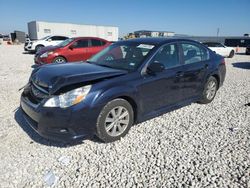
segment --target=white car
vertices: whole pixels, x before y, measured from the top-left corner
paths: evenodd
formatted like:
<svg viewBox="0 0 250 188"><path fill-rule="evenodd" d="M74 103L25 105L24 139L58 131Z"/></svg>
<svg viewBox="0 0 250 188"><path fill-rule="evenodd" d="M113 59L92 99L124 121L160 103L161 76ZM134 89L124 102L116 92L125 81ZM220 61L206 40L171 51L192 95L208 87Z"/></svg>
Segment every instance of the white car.
<svg viewBox="0 0 250 188"><path fill-rule="evenodd" d="M38 51L42 48L46 46L53 46L57 45L67 39L68 39L68 37L62 36L48 36L46 37L45 37L39 40L31 41L26 40L26 42L24 46L24 50L27 51L37 52Z"/></svg>
<svg viewBox="0 0 250 188"><path fill-rule="evenodd" d="M220 43L214 42L204 42L203 44L205 45L213 51L214 51L218 54L224 57L228 57L231 58L233 57L235 52L234 48L230 47L228 47Z"/></svg>

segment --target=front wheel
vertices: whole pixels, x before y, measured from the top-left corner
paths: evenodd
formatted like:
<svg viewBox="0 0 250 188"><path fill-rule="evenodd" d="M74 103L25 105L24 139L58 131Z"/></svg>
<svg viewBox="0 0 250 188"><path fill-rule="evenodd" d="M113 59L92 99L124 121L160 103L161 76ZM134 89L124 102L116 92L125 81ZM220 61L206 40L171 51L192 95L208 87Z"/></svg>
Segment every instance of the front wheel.
<svg viewBox="0 0 250 188"><path fill-rule="evenodd" d="M35 47L35 51L38 52L45 46L41 45L38 45Z"/></svg>
<svg viewBox="0 0 250 188"><path fill-rule="evenodd" d="M212 76L210 77L209 78L206 83L203 91L201 100L199 102L203 104L205 104L209 103L213 100L216 95L216 93L218 89L218 82L216 78Z"/></svg>
<svg viewBox="0 0 250 188"><path fill-rule="evenodd" d="M120 138L125 136L128 132L134 121L134 114L133 109L129 102L123 99L114 99L106 104L103 108L98 117L97 122L97 137L99 137L102 141L107 142L112 142L120 139Z"/></svg>
<svg viewBox="0 0 250 188"><path fill-rule="evenodd" d="M234 50L232 50L229 55L228 57L231 58L233 58L234 54Z"/></svg>
<svg viewBox="0 0 250 188"><path fill-rule="evenodd" d="M53 63L65 63L66 61L66 59L62 57L58 56L60 57L56 57L53 61Z"/></svg>

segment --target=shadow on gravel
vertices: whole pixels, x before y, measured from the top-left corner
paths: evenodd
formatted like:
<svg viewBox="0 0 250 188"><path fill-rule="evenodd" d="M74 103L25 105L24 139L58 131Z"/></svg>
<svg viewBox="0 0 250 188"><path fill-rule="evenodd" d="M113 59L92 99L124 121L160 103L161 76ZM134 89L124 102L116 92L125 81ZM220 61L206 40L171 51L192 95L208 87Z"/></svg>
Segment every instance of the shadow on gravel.
<svg viewBox="0 0 250 188"><path fill-rule="evenodd" d="M235 54L237 55L248 55L244 52L239 52L237 53Z"/></svg>
<svg viewBox="0 0 250 188"><path fill-rule="evenodd" d="M34 54L36 53L32 52L28 52L26 51L21 54L35 55Z"/></svg>
<svg viewBox="0 0 250 188"><path fill-rule="evenodd" d="M235 62L237 63L233 63L233 67L245 69L250 69L250 62Z"/></svg>
<svg viewBox="0 0 250 188"><path fill-rule="evenodd" d="M15 120L19 125L28 135L32 140L40 144L48 146L51 146L64 148L74 146L81 144L84 144L83 140L81 140L69 143L64 143L53 141L48 140L42 137L32 129L26 121L23 116L23 113L19 106L16 111L14 115ZM99 142L94 138L93 139L89 139L95 142ZM30 142L31 145L34 142Z"/></svg>

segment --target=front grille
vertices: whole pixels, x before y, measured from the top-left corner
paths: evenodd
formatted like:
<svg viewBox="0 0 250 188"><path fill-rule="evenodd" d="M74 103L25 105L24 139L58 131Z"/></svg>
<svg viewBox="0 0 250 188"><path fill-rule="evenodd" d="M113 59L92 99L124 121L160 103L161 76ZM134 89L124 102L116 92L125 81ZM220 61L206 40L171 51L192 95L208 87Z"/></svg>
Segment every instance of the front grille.
<svg viewBox="0 0 250 188"><path fill-rule="evenodd" d="M48 98L49 97L49 93L47 89L47 88L42 87L37 85L32 82L26 90L29 90L25 92L25 96L28 100L34 104L38 104L39 103L44 99Z"/></svg>

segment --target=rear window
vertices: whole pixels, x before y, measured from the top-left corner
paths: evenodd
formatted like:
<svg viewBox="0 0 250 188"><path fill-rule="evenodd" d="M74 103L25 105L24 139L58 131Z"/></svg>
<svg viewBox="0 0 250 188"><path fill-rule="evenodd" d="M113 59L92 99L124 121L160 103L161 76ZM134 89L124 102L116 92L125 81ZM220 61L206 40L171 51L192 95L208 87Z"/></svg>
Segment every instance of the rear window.
<svg viewBox="0 0 250 188"><path fill-rule="evenodd" d="M107 43L101 40L93 39L91 39L91 45L94 46L102 46L106 44Z"/></svg>

